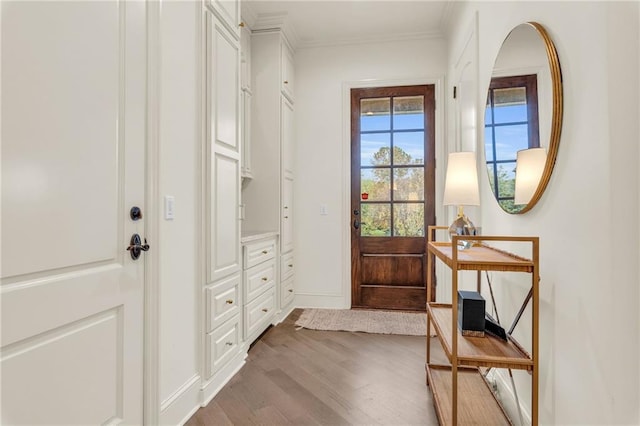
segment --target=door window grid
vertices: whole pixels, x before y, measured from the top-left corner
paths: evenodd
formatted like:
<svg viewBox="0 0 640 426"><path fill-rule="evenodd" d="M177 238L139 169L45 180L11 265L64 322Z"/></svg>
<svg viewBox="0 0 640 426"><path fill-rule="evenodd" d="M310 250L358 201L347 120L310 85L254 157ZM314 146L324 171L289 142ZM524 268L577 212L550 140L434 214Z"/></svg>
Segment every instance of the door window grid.
<svg viewBox="0 0 640 426"><path fill-rule="evenodd" d="M379 190L367 199L361 199L362 221L361 236L424 236L424 184L425 148L425 125L424 96L414 96L412 97L394 97L365 99L361 99L361 128L371 128L371 130L360 130L361 150L363 143L363 136L378 135L388 135L388 144L381 138L377 138L379 157L369 158L371 164L366 164L365 157L361 151L361 177L370 172L378 174L379 179L377 183L388 184L388 190ZM420 109L414 115L418 115L420 126L416 126L409 120L398 120L397 117L402 116L402 111L396 110L396 105L407 99L419 99ZM409 196L401 197L396 184L402 181L399 175L406 170L410 176L423 172L418 184L422 191L409 192ZM421 157L414 158L396 143L396 139L400 139L400 135L410 135L420 134ZM367 228L366 218L382 212L382 216L387 216L387 231L382 233L378 230L374 232ZM371 120L366 125L362 122L376 115L389 118L376 123ZM377 103L378 111L368 111L362 106L366 103ZM389 197L378 197L382 193L386 193ZM374 165L374 158L380 163ZM389 108L381 108L386 103ZM416 218L419 223L416 230ZM401 128L394 128L397 123ZM412 221L414 226L410 227Z"/></svg>

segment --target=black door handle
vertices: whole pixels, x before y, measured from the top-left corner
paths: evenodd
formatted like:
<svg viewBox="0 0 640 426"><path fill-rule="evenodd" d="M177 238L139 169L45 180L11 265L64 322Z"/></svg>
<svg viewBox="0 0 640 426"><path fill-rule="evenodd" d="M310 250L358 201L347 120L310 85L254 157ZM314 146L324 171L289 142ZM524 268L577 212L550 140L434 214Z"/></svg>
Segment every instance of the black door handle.
<svg viewBox="0 0 640 426"><path fill-rule="evenodd" d="M353 225L355 229L359 229L360 225L359 221L356 219L354 219Z"/></svg>
<svg viewBox="0 0 640 426"><path fill-rule="evenodd" d="M144 240L144 244L142 244L141 237L137 234L133 234L130 241L130 245L127 248L133 260L137 260L140 256L142 251L148 251L150 247L147 243L146 237Z"/></svg>

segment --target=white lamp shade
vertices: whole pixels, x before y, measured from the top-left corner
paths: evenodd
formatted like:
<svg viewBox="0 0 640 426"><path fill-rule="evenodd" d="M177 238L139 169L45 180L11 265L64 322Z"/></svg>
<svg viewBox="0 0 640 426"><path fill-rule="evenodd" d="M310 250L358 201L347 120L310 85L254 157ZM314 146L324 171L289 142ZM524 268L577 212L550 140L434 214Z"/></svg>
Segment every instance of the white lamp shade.
<svg viewBox="0 0 640 426"><path fill-rule="evenodd" d="M546 152L545 148L533 148L531 149L521 150L517 152L516 176L515 183L515 195L514 204L519 205L525 205L529 203L537 188L544 170L546 159Z"/></svg>
<svg viewBox="0 0 640 426"><path fill-rule="evenodd" d="M476 160L475 152L457 152L449 154L448 159L443 202L444 205L480 205Z"/></svg>

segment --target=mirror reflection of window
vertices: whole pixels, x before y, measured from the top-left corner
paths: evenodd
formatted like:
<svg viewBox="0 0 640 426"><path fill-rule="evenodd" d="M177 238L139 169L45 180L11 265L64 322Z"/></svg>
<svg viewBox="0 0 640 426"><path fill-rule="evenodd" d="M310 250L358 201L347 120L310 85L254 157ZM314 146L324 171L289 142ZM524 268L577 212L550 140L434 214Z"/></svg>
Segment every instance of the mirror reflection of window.
<svg viewBox="0 0 640 426"><path fill-rule="evenodd" d="M490 85L485 113L485 153L491 188L502 208L508 212L517 212L522 207L514 205L515 185L515 172L517 151L530 148L536 148L540 146L539 133L537 81L536 74L528 75L493 78Z"/></svg>

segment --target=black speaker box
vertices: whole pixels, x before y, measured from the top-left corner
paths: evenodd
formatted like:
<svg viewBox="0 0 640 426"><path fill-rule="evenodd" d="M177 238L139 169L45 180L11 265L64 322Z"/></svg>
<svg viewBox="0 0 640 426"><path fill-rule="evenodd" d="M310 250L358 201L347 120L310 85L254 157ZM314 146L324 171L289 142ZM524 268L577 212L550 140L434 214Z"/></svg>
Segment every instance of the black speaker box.
<svg viewBox="0 0 640 426"><path fill-rule="evenodd" d="M471 336L480 337L484 336L485 324L485 300L478 292L470 291L466 291L458 290L458 325L462 331L463 336Z"/></svg>

